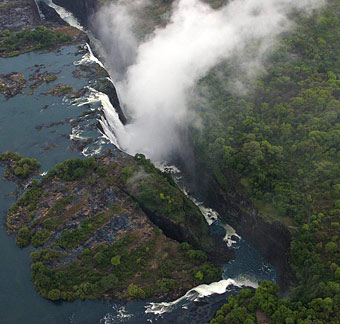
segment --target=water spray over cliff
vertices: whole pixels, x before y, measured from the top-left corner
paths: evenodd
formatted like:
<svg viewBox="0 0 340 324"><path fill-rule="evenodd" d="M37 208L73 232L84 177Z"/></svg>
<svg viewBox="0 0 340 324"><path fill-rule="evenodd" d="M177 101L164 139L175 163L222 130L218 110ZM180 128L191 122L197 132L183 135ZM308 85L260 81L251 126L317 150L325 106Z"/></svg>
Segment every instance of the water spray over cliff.
<svg viewBox="0 0 340 324"><path fill-rule="evenodd" d="M209 5L196 0L180 0L174 2L170 19L166 27L157 29L143 42L138 44L132 33L133 22L128 5L121 1L114 5L104 7L97 17L99 33L103 42L113 44L108 50L110 59L112 59L111 70L123 106L131 121L123 128L113 130L121 146L130 153L142 152L155 160L164 158L181 144L179 129L200 122L193 112L188 107L188 99L198 81L219 63L236 55L241 58L248 43L255 41L257 45L245 63L252 71L259 72L266 57L276 45L281 35L293 28L294 24L288 17L295 10L301 10L307 14L321 6L324 1L316 0L234 0L218 10L212 9ZM137 2L141 7L144 2Z"/></svg>

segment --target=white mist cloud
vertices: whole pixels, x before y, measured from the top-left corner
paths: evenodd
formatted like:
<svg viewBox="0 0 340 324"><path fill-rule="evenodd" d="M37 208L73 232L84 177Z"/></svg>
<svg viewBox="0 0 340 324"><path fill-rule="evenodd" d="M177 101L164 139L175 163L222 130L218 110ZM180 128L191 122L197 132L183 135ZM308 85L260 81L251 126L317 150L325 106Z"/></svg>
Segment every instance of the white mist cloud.
<svg viewBox="0 0 340 324"><path fill-rule="evenodd" d="M122 0L103 7L95 16L92 22L96 28L98 35L101 40L107 55L106 62L108 69L114 72L116 80L117 80L123 77L127 67L133 64L135 61L137 53L138 43L134 33L134 27L136 24L134 17L138 11L143 9L143 7L149 2L146 0L137 0L128 2Z"/></svg>
<svg viewBox="0 0 340 324"><path fill-rule="evenodd" d="M149 39L141 44L131 43L129 37L125 39L126 30L130 30L131 17L120 14L121 7L128 8L121 4L115 6L113 11L107 6L101 14L102 28L108 34L111 30L113 48L118 46L123 60L126 54L129 59L126 65L127 69L122 80L116 84L124 108L132 120L124 129L115 133L122 148L132 154L139 152L144 153L154 160L164 158L182 144L178 129L185 127L194 120L193 113L188 110L188 95L198 81L220 62L236 55L240 57L249 41L256 41L258 45L251 57L247 56L246 66L259 66L263 56L275 45L282 33L290 30L294 26L288 17L292 9L303 10L307 13L321 6L323 1L317 0L235 0L218 10L214 10L208 5L196 0L178 0L174 5L170 21L165 28L157 29ZM122 34L117 38L111 29L122 30ZM115 62L115 50L113 49L112 58ZM109 38L107 34L103 41L107 42ZM104 17L110 17L110 21L106 21ZM130 60L130 52L135 53ZM128 49L125 54L124 45Z"/></svg>

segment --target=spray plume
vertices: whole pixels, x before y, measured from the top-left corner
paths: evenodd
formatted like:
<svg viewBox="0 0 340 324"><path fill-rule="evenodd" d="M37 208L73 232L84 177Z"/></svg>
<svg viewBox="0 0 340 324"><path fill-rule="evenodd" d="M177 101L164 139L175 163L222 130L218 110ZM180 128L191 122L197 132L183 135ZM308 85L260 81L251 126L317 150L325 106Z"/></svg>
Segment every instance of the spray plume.
<svg viewBox="0 0 340 324"><path fill-rule="evenodd" d="M128 125L113 130L122 148L131 154L142 152L154 160L165 158L181 145L180 129L195 121L195 117L188 107L188 95L200 79L219 63L236 55L241 57L248 43L255 41L258 45L252 54L251 61L245 62L247 66L256 66L277 43L282 33L290 30L295 24L288 18L293 10L301 10L308 14L322 5L323 1L315 0L234 0L218 10L214 10L208 5L197 0L180 0L174 2L170 19L166 27L156 29L145 42L138 44L132 33L133 19L129 13L129 6L122 1L114 5L104 7L99 14L100 22L98 26L103 42L112 45L108 53L113 62L111 72L112 77L117 81L116 85L123 107L132 120ZM144 2L138 2L142 6Z"/></svg>

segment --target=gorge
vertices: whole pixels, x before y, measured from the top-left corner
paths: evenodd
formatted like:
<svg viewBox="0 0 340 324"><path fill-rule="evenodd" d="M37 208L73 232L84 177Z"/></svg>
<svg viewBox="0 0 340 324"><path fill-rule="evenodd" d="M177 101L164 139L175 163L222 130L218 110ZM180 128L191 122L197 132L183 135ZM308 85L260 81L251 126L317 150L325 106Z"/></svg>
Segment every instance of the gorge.
<svg viewBox="0 0 340 324"><path fill-rule="evenodd" d="M212 59L213 63L201 74L192 78L198 86L188 104L196 106L201 118L191 115L187 118L187 101L176 119L175 112L167 112L172 107L182 106L183 102L176 100L172 101L171 95L182 97L181 92L176 93L176 87L166 86L164 93L158 94L160 89L167 84L163 76L155 84L153 78L161 73L162 69L150 72L149 79L152 85L150 89L143 89L148 79L134 71L144 71L153 65L143 65L143 59L152 63L158 60L149 53L157 50L157 36L165 42L164 35L171 35L171 26L175 26L177 7L173 8L175 19L170 16L171 1L154 4L137 4L141 16L137 20L136 25L144 27L139 29L136 53L121 66L115 67L114 52L110 53L112 46L100 26L108 24L107 19L101 8L107 8L108 18L113 18L111 10L118 4L106 6L100 1L77 0L73 1L53 0L54 4L47 0L40 7L50 28L62 28L58 25L64 25L62 18L75 22L74 26L83 29L84 33L72 31L72 39L63 39L66 45L49 52L22 54L18 57L0 59L0 63L6 62L6 69L3 69L0 82L5 82L7 89L4 93L8 98L1 101L5 110L4 125L14 125L10 110L14 106L15 116L24 114L22 103L26 100L25 105L30 111L32 118L21 122L14 137L9 140L11 132L9 126L3 127L1 135L9 139L2 142L1 153L10 150L18 151L22 156L36 157L42 164L42 171L52 170L41 178L43 187L43 200L39 201L35 216L25 224L30 232L28 244L37 242L40 230L49 231L51 236L42 243L43 248L36 251L31 247L19 252L13 248L13 240L1 236L4 245L11 246L14 255L27 255L20 257L24 264L16 267L28 267L27 250L32 251L33 264L32 269L36 288L43 297L54 300L61 299L67 300L109 297L109 302L93 302L89 301L57 304L60 302L47 304L37 295L32 298L44 308L43 312L29 310L28 318L38 323L48 321L52 323L116 323L120 322L135 323L159 322L164 323L202 323L210 321L219 307L226 303L229 295L238 293L241 288L248 287L257 288L259 280L267 280L278 283L280 287L280 296L293 296L294 300L301 297L301 276L292 255L300 261L296 251L301 248L301 238L310 229L312 233L317 233L317 238L324 241L319 250L327 247L325 256L336 258L337 253L336 246L338 238L335 234L336 225L337 206L325 219L322 213L305 216L296 206L296 200L301 198L297 193L295 199L290 197L291 203L282 204L282 196L288 192L286 188L282 189L282 183L275 182L282 177L278 170L271 166L275 163L283 168L280 160L287 150L285 146L275 139L268 141L268 136L259 133L269 130L263 124L259 125L257 118L266 113L266 104L262 102L269 99L257 88L255 96L250 92L236 94L222 74L226 71L232 81L239 81L233 73L241 71L236 57L232 55L227 57L235 64L235 71L229 75L233 68L223 61ZM129 283L123 282L108 293L98 292L98 279L85 279L86 283L94 284L89 288L83 287L84 277L78 282L75 275L74 279L77 283L77 287L68 284L68 288L58 280L65 264L71 261L80 264L80 269L87 265L90 258L97 260L97 253L105 255L111 260L110 268L106 268L119 276L120 257L126 267L126 260L132 256L120 247L121 255L115 255L115 237L125 237L115 226L123 226L131 222L136 225L130 227L144 232L145 237L138 240L146 243L151 228L155 228L155 234L158 239L159 249L154 250L152 242L150 246L142 246L140 257L133 261L141 265L143 270L135 276L129 274ZM248 314L243 316L251 323L259 322L261 318L269 316L276 323L280 323L277 306L269 310L266 305L267 301L262 304L258 302L253 306L253 300L260 300L267 293L277 296L275 285L265 282L256 290L241 290L241 294L229 299L229 304L223 306L211 323L222 323L221 316L226 320L234 311L230 311L230 307L235 307L235 314L240 311L236 308L247 300ZM151 260L149 264L156 269L160 267L157 260L161 260L171 268L171 258L183 266L183 270L179 267L173 271L174 278L169 274L162 273L160 277L154 280L158 284L150 290L146 289L151 284L140 281L139 276L147 280L147 272L157 273L145 267L145 257ZM96 166L82 174L81 178L63 179L60 170L64 169L73 177L68 165L87 163L76 160L63 161L70 158L77 158L81 155L95 157L83 161L96 161ZM90 199L88 207L76 212L60 228L52 228L49 224L55 220L51 213L56 208L56 215L64 222L63 216L71 215L68 210L73 210L79 201L78 200ZM318 289L320 294L327 304L331 289L336 294L336 282L337 274L336 261L328 263L335 277ZM26 211L24 205L20 207L21 197L18 201L20 210L20 214L9 213L6 229L11 230L11 225L31 217L29 207ZM22 192L21 188L15 189L9 183L2 187L3 195L2 205L9 207L14 200L12 190L18 198ZM296 6L293 11L308 7L307 14L302 14L303 19L314 22L316 9L321 3L306 1ZM241 83L235 82L235 84L249 86L263 73L262 82L267 82L266 77L272 73L271 60L267 71L260 71L264 59L255 69L260 67L257 77L246 75ZM11 298L3 303L1 314L6 307L13 310L6 318L8 323L16 323L24 317L20 310L14 317L15 302L11 304ZM284 51L278 55L276 51L278 46L275 37L271 41L276 44L267 54L267 46L255 48L256 57L270 55L274 52L276 56L275 61L285 57ZM179 260L181 255L200 254L203 250L206 256L203 263L186 264ZM241 119L244 144L239 154L233 141L238 140L240 130L234 127L235 116ZM221 102L227 105L234 116L229 116L230 124L219 111L212 113L206 108L210 105L214 110ZM313 226L322 226L328 222L333 230L332 242L327 243L326 236L313 229ZM334 303L323 315L320 311L317 316L329 316L329 323L335 323L337 308L336 296ZM210 276L207 271L216 271L205 263L207 259L216 266L222 266L223 273L222 280L218 282L219 275ZM183 93L191 92L191 79L183 84L174 77L170 77L173 82L183 88ZM54 284L36 283L36 276L46 272ZM247 108L251 113L242 120L242 108L245 104L244 98L255 101L254 107L248 104ZM293 26L282 21L277 32L281 36L282 32L293 33ZM129 154L144 153L165 173L156 170L143 155L137 154L134 159ZM57 250L71 255L53 257L50 265L51 252L59 244ZM145 301L119 301L111 296L117 297L142 299L146 297L152 297ZM274 6L280 13L284 5L291 5L290 1L278 1ZM308 207L316 213L317 208L312 206L313 199L306 193L305 198ZM32 296L32 287L28 287L24 293L26 306ZM182 271L182 277L178 277L179 286L174 286L171 280L176 279L176 271ZM181 59L173 61L165 56L165 61L160 60L164 66L169 59L172 65L181 64ZM223 123L219 124L219 118L224 118L226 136L218 136L218 132L222 133ZM114 244L107 250L97 250L101 245L109 242ZM10 295L13 288L13 281L9 280L5 287ZM214 12L205 5L197 7L207 14ZM58 202L73 196L74 200L65 202L59 211ZM284 114L284 108L275 106L272 111L278 114ZM212 1L211 6L215 8L224 5L223 1ZM154 105L155 109L138 111L138 104L142 107ZM161 291L161 282L163 274L167 278L164 282L167 292ZM182 51L183 56L187 57L188 61L195 60L195 56ZM113 197L118 197L119 209L111 205ZM282 303L296 309L301 306L291 306L291 300L282 299ZM316 302L305 301L305 306L314 309ZM261 8L251 14L261 19ZM39 112L33 110L36 105L35 101L43 106ZM25 187L26 193L34 188L34 182ZM10 273L12 267L9 261L8 268L4 269L3 274ZM337 103L333 100L328 109L336 109ZM10 165L21 162L21 157L10 161ZM272 200L268 192L280 192ZM161 130L153 133L153 125L157 125ZM259 42L265 38L265 32L261 31ZM55 279L52 274L53 268L57 263ZM120 55L124 56L126 47L122 46ZM185 242L189 242L192 248L188 252ZM248 171L253 167L258 178ZM176 124L182 118L189 122ZM275 305L281 305L281 299L275 300ZM332 184L335 188L332 197L336 197L336 184ZM99 264L93 263L90 268L98 268ZM4 175L9 179L16 179L8 175L9 170ZM287 62L294 62L295 57L291 56ZM155 101L151 98L154 91L157 95ZM209 125L216 122L216 131ZM98 210L104 211L105 215L96 214ZM84 28L77 23L74 17L77 17ZM25 277L20 279L27 283L27 271ZM182 1L188 5L196 1ZM29 86L31 90L30 94L24 89ZM191 74L183 64L185 73ZM141 85L132 85L136 81L140 81ZM133 40L128 49L135 46ZM253 112L258 106L261 112ZM10 259L10 253L6 253L6 259ZM204 124L204 128L197 127L200 123ZM69 33L70 28L66 25L65 30ZM157 144L152 148L153 138ZM57 166L53 172L56 162L62 162ZM89 196L84 197L83 192L88 192ZM128 238L125 243L130 250ZM250 65L244 65L243 69L248 69ZM180 70L173 69L176 73L181 74ZM183 193L179 192L178 186L183 189ZM168 27L169 19L174 21ZM81 115L74 108L83 111ZM330 122L333 115L327 115ZM262 176L263 170L267 172L266 176ZM105 191L102 196L99 187ZM158 230L161 230L161 236L157 236ZM299 176L303 173L300 165ZM74 241L79 233L79 241ZM153 31L155 20L157 28ZM63 6L67 11L63 10L58 6ZM186 23L179 29L185 29ZM321 67L318 73L324 73ZM336 80L331 84L335 88ZM55 192L55 198L49 194ZM155 111L162 117L155 116ZM46 207L51 211L46 214ZM329 1L328 5L332 6L333 2ZM7 56L14 53L5 52ZM237 91L244 89L241 85ZM110 274L110 285L113 278ZM332 95L337 98L336 91ZM34 134L33 128L39 133ZM138 63L132 63L135 58ZM235 101L238 106L235 111ZM112 220L107 223L107 217ZM11 218L16 221L11 224ZM212 20L216 23L216 16ZM98 26L98 19L102 20ZM311 248L309 242L306 247ZM46 248L53 248L49 252ZM39 262L45 264L37 266ZM329 274L324 278L331 278ZM309 280L317 280L314 274L314 278ZM22 139L31 139L26 142ZM300 315L304 312L299 309ZM270 295L267 300L274 297ZM115 37L115 32L110 36ZM271 188L270 181L274 184ZM130 78L126 78L125 72ZM264 160L261 154L266 156ZM151 235L151 241L155 237ZM333 244L331 249L329 243ZM328 73L329 78L333 77ZM119 47L119 42L115 44Z"/></svg>

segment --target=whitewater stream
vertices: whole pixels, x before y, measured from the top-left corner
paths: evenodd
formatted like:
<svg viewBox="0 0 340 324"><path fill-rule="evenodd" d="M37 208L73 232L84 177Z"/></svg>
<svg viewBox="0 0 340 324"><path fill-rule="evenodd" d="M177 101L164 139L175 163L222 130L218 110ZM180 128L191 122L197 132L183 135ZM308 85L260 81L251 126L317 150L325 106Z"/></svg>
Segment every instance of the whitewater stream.
<svg viewBox="0 0 340 324"><path fill-rule="evenodd" d="M148 301L115 302L97 301L53 302L41 298L34 288L30 278L30 260L29 255L33 248L20 249L16 246L14 237L7 235L5 226L7 211L21 193L11 182L2 182L0 188L1 223L0 228L0 256L2 263L0 270L0 323L13 324L71 324L156 323L198 324L209 321L220 306L225 303L228 296L236 293L243 287L256 287L259 280L277 281L277 271L262 258L258 251L249 244L229 226L221 221L219 215L194 197L190 197L199 207L215 235L219 235L226 244L235 250L235 259L223 265L223 277L221 281L196 287L177 300L160 303ZM84 89L84 96L74 99L45 95L56 83L42 85L31 94L29 87L21 94L8 100L0 96L1 115L0 124L0 153L9 150L18 152L21 156L36 157L42 163L42 171L46 171L65 159L99 154L108 148L115 149L120 146L114 134L118 127L123 127L107 95L97 91L92 86L93 80L74 77L74 71L80 66L94 63L103 64L90 52L84 55L76 46L64 46L59 53L42 53L34 52L7 59L0 59L2 73L21 72L28 79L37 68L35 64L40 61L40 71L55 72L58 76L58 82L70 85L76 90ZM184 191L181 172L174 167L170 167L163 163L157 166L173 174L174 178ZM53 6L66 21L80 28L79 24L70 13L59 7ZM100 133L97 126L99 120L105 134ZM0 178L4 173L4 168L0 168Z"/></svg>

